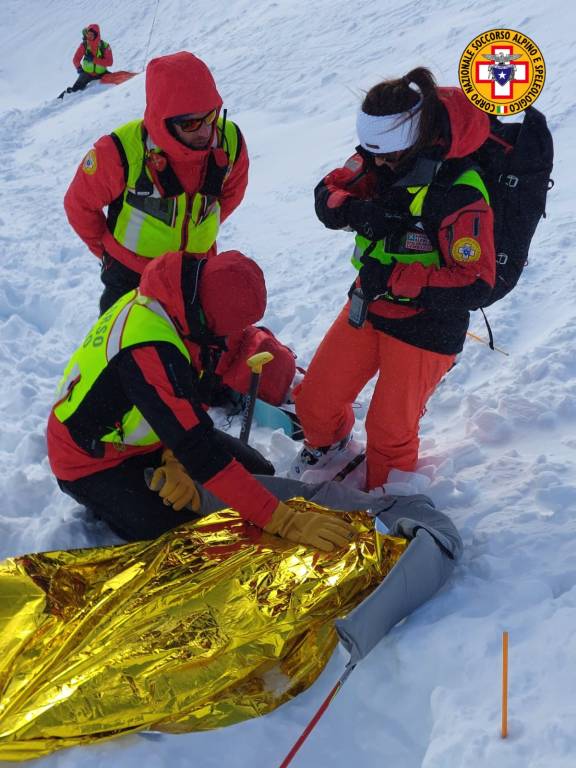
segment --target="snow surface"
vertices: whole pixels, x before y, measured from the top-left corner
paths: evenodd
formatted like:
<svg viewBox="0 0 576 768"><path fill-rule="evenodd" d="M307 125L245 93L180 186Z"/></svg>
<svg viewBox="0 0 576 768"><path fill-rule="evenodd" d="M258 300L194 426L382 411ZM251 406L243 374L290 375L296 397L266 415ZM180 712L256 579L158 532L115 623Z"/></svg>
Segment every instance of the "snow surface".
<svg viewBox="0 0 576 768"><path fill-rule="evenodd" d="M31 551L101 544L115 539L58 490L49 470L43 432L58 379L69 356L95 318L100 290L98 263L69 228L61 201L79 161L95 139L143 113L143 75L115 88L96 85L59 103L53 98L76 78L71 62L83 25L96 21L114 50L114 69L142 70L148 58L184 49L195 52L211 66L231 117L242 127L251 155L251 180L243 205L222 228L220 246L243 249L264 267L270 292L265 324L296 349L305 366L339 308L352 277L350 235L324 230L314 215L312 189L323 173L341 163L355 147L354 116L362 91L384 77L402 75L415 65L429 65L443 84L457 84L457 61L469 40L493 27L514 28L532 37L544 51L548 79L537 106L547 114L555 139L557 158L547 220L540 225L520 288L488 312L498 345L510 353L507 357L469 340L459 362L432 399L422 425L421 459L417 477L398 477L399 489L423 487L457 524L466 544L465 556L441 594L394 630L357 669L294 761L293 766L432 768L573 768L576 764L576 340L576 291L573 177L575 158L573 86L576 55L571 44L576 12L567 0L490 2L358 0L283 0L267 3L244 0L101 0L2 0L0 39L0 195L0 360L2 429L0 433L0 558ZM147 739L136 735L99 745L57 753L36 763L40 768L202 766L269 768L280 762L344 668L346 653L339 648L314 688L269 716L216 732ZM510 737L499 739L501 630L510 631ZM282 434L259 428L254 441L284 471L298 447ZM360 396L358 438L370 391ZM480 315L471 330L485 335Z"/></svg>

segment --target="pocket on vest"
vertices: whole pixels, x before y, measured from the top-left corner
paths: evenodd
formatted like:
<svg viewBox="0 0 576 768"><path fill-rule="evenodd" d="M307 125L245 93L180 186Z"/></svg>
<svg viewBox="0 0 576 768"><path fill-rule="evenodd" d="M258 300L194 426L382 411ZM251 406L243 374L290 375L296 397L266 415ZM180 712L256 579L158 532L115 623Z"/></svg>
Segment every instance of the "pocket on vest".
<svg viewBox="0 0 576 768"><path fill-rule="evenodd" d="M177 208L177 200L174 198L159 198L148 196L140 196L128 191L126 197L126 203L130 206L153 218L158 220L170 227L174 227L176 218Z"/></svg>

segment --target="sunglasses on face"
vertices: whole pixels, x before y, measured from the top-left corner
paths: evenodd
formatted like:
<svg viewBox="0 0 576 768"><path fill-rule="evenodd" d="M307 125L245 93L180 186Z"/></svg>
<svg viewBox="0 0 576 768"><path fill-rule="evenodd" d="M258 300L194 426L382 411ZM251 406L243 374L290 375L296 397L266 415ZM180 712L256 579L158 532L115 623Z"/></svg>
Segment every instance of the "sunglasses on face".
<svg viewBox="0 0 576 768"><path fill-rule="evenodd" d="M170 122L186 133L194 132L200 129L203 124L211 125L216 119L218 110L215 109L202 116L189 116L187 115L171 118Z"/></svg>
<svg viewBox="0 0 576 768"><path fill-rule="evenodd" d="M408 154L409 150L402 150L386 153L378 153L369 151L360 146L356 148L359 154L368 160L379 160L388 163L396 163L403 159L403 157Z"/></svg>
<svg viewBox="0 0 576 768"><path fill-rule="evenodd" d="M407 153L406 149L393 152L385 153L371 153L374 160L389 163L398 163Z"/></svg>

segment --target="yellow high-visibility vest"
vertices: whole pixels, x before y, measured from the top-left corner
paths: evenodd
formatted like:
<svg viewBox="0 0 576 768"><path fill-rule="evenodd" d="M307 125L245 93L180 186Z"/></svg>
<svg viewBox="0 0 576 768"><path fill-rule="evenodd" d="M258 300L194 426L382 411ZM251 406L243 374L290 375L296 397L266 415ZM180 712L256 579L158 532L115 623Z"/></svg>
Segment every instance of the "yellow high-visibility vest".
<svg viewBox="0 0 576 768"><path fill-rule="evenodd" d="M168 342L176 346L190 363L190 355L170 318L159 302L153 299L140 296L135 289L123 296L96 322L70 360L59 383L54 413L59 422L64 422L74 414L111 360L123 349L148 342ZM100 436L98 440L119 445L146 446L158 442L159 438L144 418L136 406L132 406L114 427Z"/></svg>
<svg viewBox="0 0 576 768"><path fill-rule="evenodd" d="M153 186L153 180L144 162L146 152L159 151L149 136L144 144L141 120L134 120L115 130L113 134L122 145L127 165L127 183L121 199L111 204L108 213L108 226L116 241L137 255L148 258L155 258L167 252L182 251L205 254L216 241L220 222L220 203L216 198L198 193L191 195L184 192L176 197L162 197L155 186L150 196L136 195L136 186L143 169ZM229 158L229 174L235 161L238 150L238 130L234 123L228 121L225 126L223 147ZM220 143L223 121L220 117L215 142Z"/></svg>

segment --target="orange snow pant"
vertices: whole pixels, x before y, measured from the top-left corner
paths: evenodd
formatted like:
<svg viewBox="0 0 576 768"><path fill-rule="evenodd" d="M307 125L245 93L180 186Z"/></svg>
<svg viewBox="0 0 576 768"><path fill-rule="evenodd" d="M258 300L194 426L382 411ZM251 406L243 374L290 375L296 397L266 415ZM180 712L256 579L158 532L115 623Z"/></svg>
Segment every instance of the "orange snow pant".
<svg viewBox="0 0 576 768"><path fill-rule="evenodd" d="M348 303L328 331L315 354L303 380L295 389L294 394L297 414L303 427L307 442L313 447L326 446L339 441L351 431L355 420L352 405L359 393L373 376L378 375L365 423L367 438L367 491L385 483L391 468L412 472L417 464L419 443L418 429L426 404L439 382L453 364L456 355L445 355L422 349L398 340L381 331L375 330L368 321L360 330L348 325Z"/></svg>

